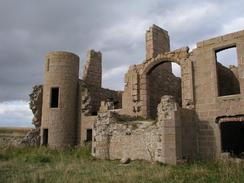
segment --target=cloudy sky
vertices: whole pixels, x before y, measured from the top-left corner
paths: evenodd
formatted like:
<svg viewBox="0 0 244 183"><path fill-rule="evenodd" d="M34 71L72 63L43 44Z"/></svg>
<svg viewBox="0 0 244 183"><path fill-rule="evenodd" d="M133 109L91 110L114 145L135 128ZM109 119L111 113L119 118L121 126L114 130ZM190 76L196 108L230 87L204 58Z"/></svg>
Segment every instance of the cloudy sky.
<svg viewBox="0 0 244 183"><path fill-rule="evenodd" d="M80 76L82 75L82 67L85 61L85 57L87 49L93 49L101 51L103 55L103 86L108 88L117 89L123 89L123 77L130 64L141 63L145 56L144 45L144 36L146 29L154 23L169 31L171 42L171 49L187 46L194 48L196 42L212 37L244 29L244 0L238 0L233 1L227 0L203 0L199 1L193 0L120 0L47 0L38 1L34 0L0 0L0 126L30 126L32 115L28 108L28 95L33 85L42 83L43 79L43 68L45 55L50 51L59 50L71 51L80 56L81 63Z"/></svg>

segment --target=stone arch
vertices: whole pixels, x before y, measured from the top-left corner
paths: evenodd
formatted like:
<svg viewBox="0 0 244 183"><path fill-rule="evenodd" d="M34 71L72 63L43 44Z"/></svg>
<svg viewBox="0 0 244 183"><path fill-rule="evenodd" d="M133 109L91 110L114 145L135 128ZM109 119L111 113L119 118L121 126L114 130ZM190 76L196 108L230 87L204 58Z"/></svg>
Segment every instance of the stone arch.
<svg viewBox="0 0 244 183"><path fill-rule="evenodd" d="M160 65L164 63L169 62L178 64L181 68L181 83L182 107L188 107L188 108L192 107L193 103L193 93L192 72L192 64L188 57L181 58L179 55L181 55L174 52L168 52L170 53L162 54L158 55L157 57L150 60L146 62L144 66L140 75L140 91L141 111L141 115L146 118L150 117L149 114L149 93L148 95L149 90L148 87L149 83L147 75L149 73Z"/></svg>
<svg viewBox="0 0 244 183"><path fill-rule="evenodd" d="M159 56L154 59L152 59L146 63L143 69L142 73L142 77L152 70L153 68L157 67L157 66L162 64L166 62L170 62L175 63L181 66L181 62L180 59L174 58L170 58L166 56L165 57Z"/></svg>

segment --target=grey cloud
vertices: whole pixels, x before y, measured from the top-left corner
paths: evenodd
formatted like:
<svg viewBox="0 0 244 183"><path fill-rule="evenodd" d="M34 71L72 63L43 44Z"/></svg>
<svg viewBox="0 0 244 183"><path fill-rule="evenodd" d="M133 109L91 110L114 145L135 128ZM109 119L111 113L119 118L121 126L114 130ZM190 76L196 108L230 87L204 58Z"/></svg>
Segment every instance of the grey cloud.
<svg viewBox="0 0 244 183"><path fill-rule="evenodd" d="M85 59L86 51L92 48L102 51L103 55L103 68L104 72L110 72L113 68L142 62L144 55L144 32L150 25L154 23L158 24L170 32L172 48L189 45L201 40L217 34L223 30L223 25L232 19L237 17L242 16L244 4L241 0L233 2L223 0L198 2L191 0L182 1L176 0L168 1L164 0L146 1L148 0L132 1L126 0L122 1L106 0L107 1L91 0L74 0L70 1L64 0L40 1L26 0L21 1L17 0L0 1L0 20L1 24L0 31L0 101L29 99L27 95L31 89L32 85L42 83L43 77L43 65L46 53L55 50L64 50L73 52L79 55L81 59L81 72ZM174 22L176 18L181 16L180 11L184 12L186 15L195 8L200 8L206 3L214 4L217 8L216 12L206 13L199 17L197 13L192 15L186 23L177 25ZM110 80L105 80L105 86L122 89L123 84L123 73Z"/></svg>

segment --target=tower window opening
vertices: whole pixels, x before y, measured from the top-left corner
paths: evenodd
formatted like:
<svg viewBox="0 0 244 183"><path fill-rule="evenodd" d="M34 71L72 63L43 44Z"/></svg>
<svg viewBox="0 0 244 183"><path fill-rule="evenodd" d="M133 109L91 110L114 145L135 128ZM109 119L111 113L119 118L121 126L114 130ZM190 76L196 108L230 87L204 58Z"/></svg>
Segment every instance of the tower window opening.
<svg viewBox="0 0 244 183"><path fill-rule="evenodd" d="M51 94L50 107L53 108L58 108L59 100L59 88L55 87L56 88L51 88Z"/></svg>

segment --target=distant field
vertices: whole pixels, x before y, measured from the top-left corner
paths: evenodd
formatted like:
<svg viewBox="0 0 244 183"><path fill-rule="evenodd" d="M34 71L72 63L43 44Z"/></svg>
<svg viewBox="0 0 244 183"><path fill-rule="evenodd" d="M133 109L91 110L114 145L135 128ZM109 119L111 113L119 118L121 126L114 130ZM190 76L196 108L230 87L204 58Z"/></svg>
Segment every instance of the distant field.
<svg viewBox="0 0 244 183"><path fill-rule="evenodd" d="M6 147L9 143L12 140L20 138L23 138L28 131L32 129L30 128L14 128L0 127L0 148L2 147Z"/></svg>
<svg viewBox="0 0 244 183"><path fill-rule="evenodd" d="M7 134L11 134L16 135L14 134L21 135L22 135L26 133L30 130L32 129L30 128L14 128L10 127L12 128L8 127L0 127L0 135Z"/></svg>
<svg viewBox="0 0 244 183"><path fill-rule="evenodd" d="M174 183L244 183L244 163L235 163L230 161L222 162L205 162L197 161L175 166L169 166L154 162L154 163L143 161L134 161L129 164L125 165L120 164L118 160L114 161L100 160L93 158L90 154L91 145L87 145L86 147L63 150L52 150L44 147L38 148L30 147L6 148L0 147L0 182L7 183L17 182L22 183L30 182L31 183L39 182L46 183L74 183L78 182L85 183L112 183L116 182L125 183L133 183L137 182L144 183L155 183L159 182ZM3 134L7 131L3 130Z"/></svg>

